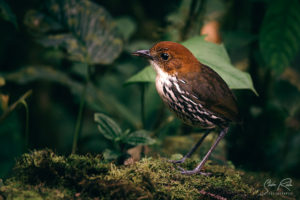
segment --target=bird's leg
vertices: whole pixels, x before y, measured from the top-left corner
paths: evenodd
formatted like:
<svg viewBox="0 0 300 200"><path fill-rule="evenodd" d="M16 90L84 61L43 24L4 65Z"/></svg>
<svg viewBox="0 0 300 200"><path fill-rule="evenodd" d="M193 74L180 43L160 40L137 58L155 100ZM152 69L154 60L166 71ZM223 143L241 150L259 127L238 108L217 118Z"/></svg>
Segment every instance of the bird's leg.
<svg viewBox="0 0 300 200"><path fill-rule="evenodd" d="M195 169L191 170L185 170L181 168L179 169L181 169L181 173L183 174L187 174L187 175L199 173L199 174L208 175L205 173L200 172L200 171L206 162L208 158L217 145L220 141L226 134L228 131L228 127L227 127L222 130L221 131L218 137L207 153L202 160Z"/></svg>
<svg viewBox="0 0 300 200"><path fill-rule="evenodd" d="M204 134L199 140L192 148L182 159L178 160L170 160L169 162L175 163L178 164L178 163L182 163L194 153L204 140L206 137L210 132L210 130L207 130Z"/></svg>

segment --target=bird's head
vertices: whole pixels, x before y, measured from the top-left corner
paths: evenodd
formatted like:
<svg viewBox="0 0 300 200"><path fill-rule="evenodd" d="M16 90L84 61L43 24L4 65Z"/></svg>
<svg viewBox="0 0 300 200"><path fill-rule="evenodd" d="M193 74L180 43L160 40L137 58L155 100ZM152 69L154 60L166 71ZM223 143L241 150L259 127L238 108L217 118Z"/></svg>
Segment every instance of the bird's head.
<svg viewBox="0 0 300 200"><path fill-rule="evenodd" d="M133 55L147 58L155 69L157 73L163 72L167 73L171 75L183 73L187 72L191 72L200 70L200 63L195 57L187 48L182 45L178 43L167 41L163 41L156 44L148 50L139 50L131 54Z"/></svg>

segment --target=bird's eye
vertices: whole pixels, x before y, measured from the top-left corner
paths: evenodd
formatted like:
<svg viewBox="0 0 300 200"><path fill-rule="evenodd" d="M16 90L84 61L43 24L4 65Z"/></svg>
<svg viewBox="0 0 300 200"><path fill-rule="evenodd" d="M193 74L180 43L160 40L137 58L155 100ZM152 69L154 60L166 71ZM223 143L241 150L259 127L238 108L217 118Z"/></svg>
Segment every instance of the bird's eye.
<svg viewBox="0 0 300 200"><path fill-rule="evenodd" d="M167 59L168 61L169 55L167 53L164 53L160 54L161 58L166 61Z"/></svg>

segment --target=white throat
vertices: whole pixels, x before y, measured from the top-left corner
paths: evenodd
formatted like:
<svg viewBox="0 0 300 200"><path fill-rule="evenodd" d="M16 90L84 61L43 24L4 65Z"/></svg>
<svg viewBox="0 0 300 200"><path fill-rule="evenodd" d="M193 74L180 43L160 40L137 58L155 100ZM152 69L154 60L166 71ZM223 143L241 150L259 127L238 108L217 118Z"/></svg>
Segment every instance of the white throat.
<svg viewBox="0 0 300 200"><path fill-rule="evenodd" d="M155 71L156 71L156 75L158 75L155 77L159 77L163 79L166 79L171 77L168 73L164 72L155 62L151 61L150 62L151 64Z"/></svg>
<svg viewBox="0 0 300 200"><path fill-rule="evenodd" d="M177 79L175 78L177 77L170 75L162 70L155 62L151 61L150 62L152 66L156 72L156 88L158 93L164 101L166 100L166 96L164 94L163 89L164 85L168 87L166 88L170 88L172 83L171 84L172 79L173 81Z"/></svg>

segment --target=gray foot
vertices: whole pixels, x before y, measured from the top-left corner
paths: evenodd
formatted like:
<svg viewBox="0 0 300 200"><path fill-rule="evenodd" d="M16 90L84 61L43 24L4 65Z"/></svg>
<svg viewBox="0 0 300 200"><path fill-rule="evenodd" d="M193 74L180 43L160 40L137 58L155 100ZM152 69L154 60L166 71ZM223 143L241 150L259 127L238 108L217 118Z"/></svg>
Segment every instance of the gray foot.
<svg viewBox="0 0 300 200"><path fill-rule="evenodd" d="M198 174L206 176L208 176L212 174L210 173L201 172L200 169L195 168L194 170L186 170L183 168L178 166L178 167L180 170L181 174L188 175Z"/></svg>
<svg viewBox="0 0 300 200"><path fill-rule="evenodd" d="M182 159L178 160L169 160L167 161L175 164L179 164L185 162L186 158L184 156Z"/></svg>

